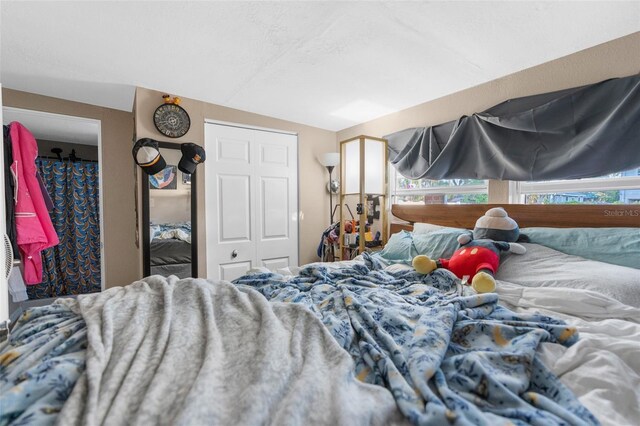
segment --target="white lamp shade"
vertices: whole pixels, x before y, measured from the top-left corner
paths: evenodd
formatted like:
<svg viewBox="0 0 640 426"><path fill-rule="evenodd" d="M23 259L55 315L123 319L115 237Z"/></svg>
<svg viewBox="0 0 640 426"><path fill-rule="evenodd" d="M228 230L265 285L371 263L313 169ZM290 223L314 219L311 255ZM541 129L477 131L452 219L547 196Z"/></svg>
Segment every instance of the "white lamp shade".
<svg viewBox="0 0 640 426"><path fill-rule="evenodd" d="M365 139L365 194L384 194L384 186L385 148L386 148L385 144L374 140Z"/></svg>
<svg viewBox="0 0 640 426"><path fill-rule="evenodd" d="M340 154L336 152L332 152L330 153L326 153L322 154L319 158L319 160L322 165L326 167L334 167L338 165L340 161Z"/></svg>
<svg viewBox="0 0 640 426"><path fill-rule="evenodd" d="M360 192L361 169L360 171L361 157L364 156L364 176L362 176L364 183L364 194L385 194L385 154L386 144L380 141L365 138L363 153L360 149L360 140L358 139L343 143L344 165L344 194L356 194Z"/></svg>
<svg viewBox="0 0 640 426"><path fill-rule="evenodd" d="M344 162L343 166L345 175L343 180L344 190L344 194L356 194L360 192L360 151L359 147L360 141L357 139L350 142L345 143L343 148L344 150Z"/></svg>

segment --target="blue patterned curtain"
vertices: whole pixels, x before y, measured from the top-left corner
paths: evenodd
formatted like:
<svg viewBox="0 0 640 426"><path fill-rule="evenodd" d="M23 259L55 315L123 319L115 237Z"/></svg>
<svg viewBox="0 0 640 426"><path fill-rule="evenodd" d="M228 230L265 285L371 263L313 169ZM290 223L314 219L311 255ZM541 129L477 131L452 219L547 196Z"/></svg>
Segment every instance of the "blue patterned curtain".
<svg viewBox="0 0 640 426"><path fill-rule="evenodd" d="M28 297L33 299L101 291L100 232L98 163L73 162L38 159L37 165L48 193L53 201L54 208L50 215L60 241L59 245L43 251L43 283L27 287Z"/></svg>

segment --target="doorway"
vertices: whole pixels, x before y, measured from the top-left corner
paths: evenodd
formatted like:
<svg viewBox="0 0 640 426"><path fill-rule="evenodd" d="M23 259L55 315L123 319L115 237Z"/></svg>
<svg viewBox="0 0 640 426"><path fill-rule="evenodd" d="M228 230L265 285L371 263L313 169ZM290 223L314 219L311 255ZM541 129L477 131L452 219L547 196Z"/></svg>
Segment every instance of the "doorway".
<svg viewBox="0 0 640 426"><path fill-rule="evenodd" d="M31 132L37 141L38 151L36 166L42 182L43 196L48 197L50 202L47 206L52 223L60 240L59 245L42 251L42 282L26 285L27 299L16 304L23 308L51 303L55 298L102 291L105 284L104 274L103 229L102 177L101 120L9 107L3 107L3 125L16 121L20 123ZM14 262L12 274L21 269L19 260ZM16 302L11 303L15 311Z"/></svg>

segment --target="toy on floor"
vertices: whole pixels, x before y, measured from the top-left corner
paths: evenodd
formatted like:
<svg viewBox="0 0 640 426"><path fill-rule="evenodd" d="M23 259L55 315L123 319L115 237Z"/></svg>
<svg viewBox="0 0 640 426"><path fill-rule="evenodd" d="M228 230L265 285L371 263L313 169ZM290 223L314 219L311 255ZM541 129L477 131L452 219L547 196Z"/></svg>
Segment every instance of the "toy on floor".
<svg viewBox="0 0 640 426"><path fill-rule="evenodd" d="M424 255L419 255L414 258L412 264L417 272L427 274L440 267L448 269L461 279L466 276L470 277L472 287L479 293L493 292L497 286L494 276L499 266L501 252L511 252L517 254L524 254L527 248L514 242L519 238L519 229L517 224L513 219L509 218L506 211L502 208L498 207L489 210L477 220L472 236L466 233L459 236L458 241L461 246L449 259L440 259L435 261Z"/></svg>

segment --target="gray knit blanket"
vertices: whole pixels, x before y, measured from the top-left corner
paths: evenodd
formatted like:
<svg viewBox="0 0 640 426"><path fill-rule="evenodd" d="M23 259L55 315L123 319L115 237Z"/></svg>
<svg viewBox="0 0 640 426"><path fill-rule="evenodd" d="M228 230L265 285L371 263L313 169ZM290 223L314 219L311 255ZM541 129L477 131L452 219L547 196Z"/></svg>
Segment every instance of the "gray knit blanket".
<svg viewBox="0 0 640 426"><path fill-rule="evenodd" d="M239 289L228 283L193 279L178 281L174 276L168 279L154 276L125 287L112 288L102 293L57 303L82 316L87 329L86 367L56 419L57 424L70 425L126 424L137 425L264 424L265 420L277 425L324 424L385 424L403 422L390 391L382 387L362 383L355 379L353 361L312 313L297 304L270 303L256 291ZM45 413L36 413L45 422Z"/></svg>

